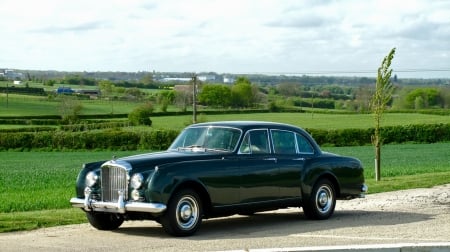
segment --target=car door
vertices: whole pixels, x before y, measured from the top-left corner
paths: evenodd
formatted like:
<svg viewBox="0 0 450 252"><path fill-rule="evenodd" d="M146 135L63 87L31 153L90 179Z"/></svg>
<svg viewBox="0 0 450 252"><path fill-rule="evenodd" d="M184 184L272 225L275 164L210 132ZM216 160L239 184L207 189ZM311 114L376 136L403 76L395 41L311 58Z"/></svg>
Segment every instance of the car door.
<svg viewBox="0 0 450 252"><path fill-rule="evenodd" d="M301 187L300 183L301 179L301 175L303 171L305 160L313 155L313 149L307 139L300 134L291 131L272 129L271 134L272 143L274 151L274 157L276 158L279 171L278 180L279 184L278 184L280 193L279 198L281 199L285 199L301 197Z"/></svg>
<svg viewBox="0 0 450 252"><path fill-rule="evenodd" d="M271 152L268 129L255 129L247 132L239 149L239 164L241 177L240 182L240 203L251 203L267 201L278 199L279 195L279 191L277 179L279 172L278 168L276 164L276 160Z"/></svg>

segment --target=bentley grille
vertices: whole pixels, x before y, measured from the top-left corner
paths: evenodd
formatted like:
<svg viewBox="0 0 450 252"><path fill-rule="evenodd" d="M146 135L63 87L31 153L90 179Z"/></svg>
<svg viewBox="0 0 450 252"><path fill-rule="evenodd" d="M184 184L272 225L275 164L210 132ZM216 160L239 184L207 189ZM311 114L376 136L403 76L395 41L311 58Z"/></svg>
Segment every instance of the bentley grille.
<svg viewBox="0 0 450 252"><path fill-rule="evenodd" d="M119 197L119 190L123 193L124 200L128 200L127 170L121 167L109 166L103 166L101 170L101 177L102 197L102 201L107 202L117 202Z"/></svg>

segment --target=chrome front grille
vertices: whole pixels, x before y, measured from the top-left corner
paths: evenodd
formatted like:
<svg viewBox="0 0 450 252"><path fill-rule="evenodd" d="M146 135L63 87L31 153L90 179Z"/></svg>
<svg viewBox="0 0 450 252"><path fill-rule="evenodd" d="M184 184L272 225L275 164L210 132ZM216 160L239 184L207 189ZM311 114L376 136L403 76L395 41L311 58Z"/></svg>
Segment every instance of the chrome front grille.
<svg viewBox="0 0 450 252"><path fill-rule="evenodd" d="M101 169L101 187L102 201L107 202L117 202L119 198L119 192L122 192L123 197L124 201L128 199L128 187L127 170L123 167L119 166L105 165Z"/></svg>

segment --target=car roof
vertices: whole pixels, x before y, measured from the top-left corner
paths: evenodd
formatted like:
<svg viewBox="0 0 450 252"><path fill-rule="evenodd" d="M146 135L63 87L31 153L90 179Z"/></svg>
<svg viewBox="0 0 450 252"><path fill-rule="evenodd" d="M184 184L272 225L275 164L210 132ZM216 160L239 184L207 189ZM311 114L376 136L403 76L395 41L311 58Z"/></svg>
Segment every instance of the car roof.
<svg viewBox="0 0 450 252"><path fill-rule="evenodd" d="M201 123L191 125L188 127L210 126L220 126L233 127L242 129L257 128L279 128L295 130L302 130L301 128L293 125L275 122L263 121L247 121L249 120L242 121L238 120L240 121L220 121Z"/></svg>

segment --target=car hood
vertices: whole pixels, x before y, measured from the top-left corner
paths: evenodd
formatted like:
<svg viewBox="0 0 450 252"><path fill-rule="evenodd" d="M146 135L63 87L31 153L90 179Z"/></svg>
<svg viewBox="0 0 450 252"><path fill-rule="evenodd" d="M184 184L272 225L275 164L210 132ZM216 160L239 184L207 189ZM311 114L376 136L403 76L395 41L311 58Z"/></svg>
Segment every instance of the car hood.
<svg viewBox="0 0 450 252"><path fill-rule="evenodd" d="M165 164L172 163L191 161L196 160L200 160L219 159L228 154L229 153L205 152L189 152L167 151L162 152L148 153L120 158L116 160L124 161L130 164L133 172L140 172L146 170L153 169L157 166L161 166Z"/></svg>

